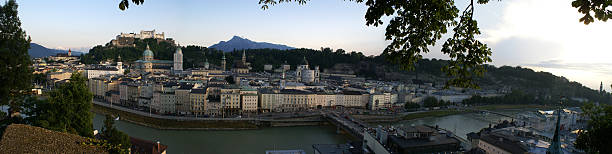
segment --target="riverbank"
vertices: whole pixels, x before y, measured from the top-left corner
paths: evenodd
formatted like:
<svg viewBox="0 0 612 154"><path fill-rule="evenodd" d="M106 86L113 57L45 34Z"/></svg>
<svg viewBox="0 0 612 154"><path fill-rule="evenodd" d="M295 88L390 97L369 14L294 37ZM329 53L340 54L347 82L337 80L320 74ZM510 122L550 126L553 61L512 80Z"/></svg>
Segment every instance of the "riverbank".
<svg viewBox="0 0 612 154"><path fill-rule="evenodd" d="M509 109L524 109L528 108L533 109L550 109L554 107L532 104L499 104L497 105L491 105L475 106L476 109L483 110L490 110Z"/></svg>
<svg viewBox="0 0 612 154"><path fill-rule="evenodd" d="M158 129L175 130L240 130L257 129L260 127L258 125L249 121L237 121L215 120L179 120L161 119L143 116L132 113L114 109L99 105L94 104L91 112L98 113L104 115L109 114L114 116L118 115L120 119L126 121L140 125Z"/></svg>
<svg viewBox="0 0 612 154"><path fill-rule="evenodd" d="M411 120L429 117L441 117L458 114L469 113L473 111L460 110L450 109L445 109L443 110L436 110L425 112L423 112L411 114L406 115L401 118L401 120Z"/></svg>

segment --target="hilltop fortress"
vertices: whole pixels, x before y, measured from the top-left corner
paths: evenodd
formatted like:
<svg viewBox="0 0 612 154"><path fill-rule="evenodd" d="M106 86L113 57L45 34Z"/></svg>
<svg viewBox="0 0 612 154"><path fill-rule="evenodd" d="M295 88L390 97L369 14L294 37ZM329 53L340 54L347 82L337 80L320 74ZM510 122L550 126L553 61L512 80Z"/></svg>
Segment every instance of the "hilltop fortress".
<svg viewBox="0 0 612 154"><path fill-rule="evenodd" d="M139 34L133 33L122 33L116 36L116 39L111 40L111 44L112 46L121 47L127 47L136 45L134 43L135 39L156 39L158 43L162 42L166 42L170 43L174 45L175 41L171 38L165 38L165 36L164 32L160 33L159 34L155 33L155 30L147 31L141 30Z"/></svg>

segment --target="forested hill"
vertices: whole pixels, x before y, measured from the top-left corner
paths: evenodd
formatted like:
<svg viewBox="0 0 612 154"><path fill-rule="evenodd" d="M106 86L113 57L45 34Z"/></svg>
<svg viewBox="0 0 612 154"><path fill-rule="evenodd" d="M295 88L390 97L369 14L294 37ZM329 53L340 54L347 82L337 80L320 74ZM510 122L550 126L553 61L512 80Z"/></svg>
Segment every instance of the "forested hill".
<svg viewBox="0 0 612 154"><path fill-rule="evenodd" d="M242 55L242 51L246 51L247 61L251 63L253 71L263 71L264 64L271 64L277 67L284 63L290 64L293 70L305 56L311 66L319 66L323 72L342 73L351 73L370 79L411 82L416 78L425 82L431 82L438 85L443 84L448 79L441 70L442 66L446 65L447 61L436 59L421 59L414 71L400 71L396 65L391 64L385 60L384 55L374 56L366 56L359 52L348 52L341 49L333 50L329 48L323 48L319 50L303 49L280 50L274 49L250 49L226 53L228 67L232 66L234 60L239 60ZM506 66L498 67L488 65L484 76L476 80L483 89L499 89L503 88L522 91L540 98L545 98L555 102L561 96L583 98L598 102L611 102L611 97L609 93L601 94L597 91L586 87L579 83L571 81L563 77L556 76L547 72L536 72L528 68ZM91 49L82 59L84 63L96 63L108 59L114 59L120 54L124 62L130 62L141 58L142 53L148 43L154 53L154 59L171 60L176 47L162 41L159 45L155 40L138 40L136 47L117 48L98 46ZM223 52L219 50L197 46L182 47L185 68L201 67L206 59L213 65L219 65Z"/></svg>

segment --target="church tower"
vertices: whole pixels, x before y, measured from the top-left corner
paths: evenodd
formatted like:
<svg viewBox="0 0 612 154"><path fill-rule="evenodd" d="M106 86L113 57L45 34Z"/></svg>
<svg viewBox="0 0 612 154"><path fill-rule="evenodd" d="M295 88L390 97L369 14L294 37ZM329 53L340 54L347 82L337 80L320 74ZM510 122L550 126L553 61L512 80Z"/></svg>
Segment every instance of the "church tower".
<svg viewBox="0 0 612 154"><path fill-rule="evenodd" d="M600 91L598 92L603 93L603 82L601 82L600 87Z"/></svg>
<svg viewBox="0 0 612 154"><path fill-rule="evenodd" d="M125 71L123 71L122 59L121 61L121 56L119 55L117 59L118 59L116 63L116 67L121 74Z"/></svg>
<svg viewBox="0 0 612 154"><path fill-rule="evenodd" d="M246 55L244 50L243 49L242 58L242 63L246 65Z"/></svg>
<svg viewBox="0 0 612 154"><path fill-rule="evenodd" d="M222 56L221 65L222 65L221 68L222 66L221 70L225 71L226 67L226 62L225 53L223 53L223 58Z"/></svg>
<svg viewBox="0 0 612 154"><path fill-rule="evenodd" d="M174 67L173 65L174 72L175 74L179 74L182 73L183 69L183 57L182 50L180 46L181 45L179 45L174 54Z"/></svg>

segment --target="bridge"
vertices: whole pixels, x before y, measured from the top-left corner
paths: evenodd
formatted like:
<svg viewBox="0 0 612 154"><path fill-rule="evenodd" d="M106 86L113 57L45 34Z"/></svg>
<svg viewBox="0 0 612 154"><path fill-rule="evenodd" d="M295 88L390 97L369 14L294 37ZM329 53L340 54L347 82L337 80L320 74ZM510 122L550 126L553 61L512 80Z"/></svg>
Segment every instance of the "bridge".
<svg viewBox="0 0 612 154"><path fill-rule="evenodd" d="M367 124L348 115L341 114L334 112L328 112L323 114L324 117L331 123L335 125L340 129L342 129L349 133L351 135L357 138L362 139L363 139L363 135L365 128L369 128Z"/></svg>
<svg viewBox="0 0 612 154"><path fill-rule="evenodd" d="M477 112L481 112L482 114L482 112L494 114L501 116L502 116L514 119L514 117L513 116L498 112L488 110L484 110L472 108L465 108L463 109L475 111Z"/></svg>
<svg viewBox="0 0 612 154"><path fill-rule="evenodd" d="M368 131L369 127L368 124L360 120L356 119L349 115L332 112L327 112L322 115L329 121L329 122L337 126L339 131L341 128L364 143L363 146L365 153L386 154L390 153L385 146L378 141L374 136L375 136Z"/></svg>

